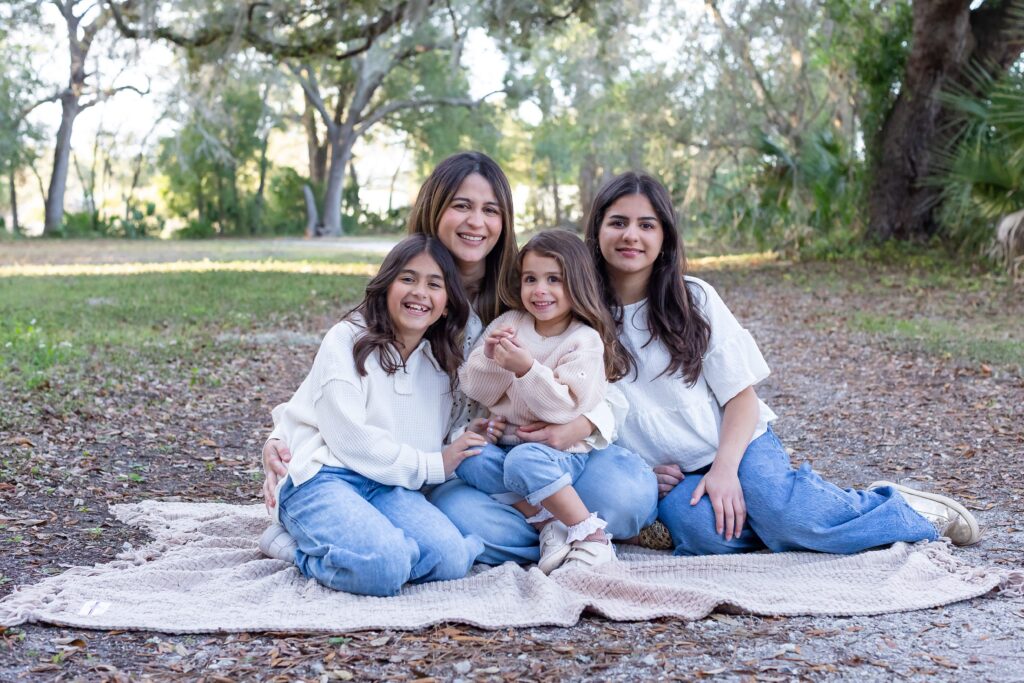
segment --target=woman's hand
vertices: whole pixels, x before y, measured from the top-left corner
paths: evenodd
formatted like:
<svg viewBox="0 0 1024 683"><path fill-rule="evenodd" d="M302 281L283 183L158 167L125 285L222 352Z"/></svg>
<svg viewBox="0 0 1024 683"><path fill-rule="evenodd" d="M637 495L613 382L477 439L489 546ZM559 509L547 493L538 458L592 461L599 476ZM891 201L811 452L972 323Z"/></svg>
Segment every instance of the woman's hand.
<svg viewBox="0 0 1024 683"><path fill-rule="evenodd" d="M660 465L653 468L658 482L659 498L662 498L674 489L684 479L684 475L679 466L675 464Z"/></svg>
<svg viewBox="0 0 1024 683"><path fill-rule="evenodd" d="M451 476L457 467L467 458L479 454L482 446L486 445L487 441L484 437L473 431L467 430L454 441L442 450L442 457L446 479Z"/></svg>
<svg viewBox="0 0 1024 683"><path fill-rule="evenodd" d="M488 418L478 418L472 421L468 429L484 437L489 443L496 443L504 434L507 425L506 418L492 415Z"/></svg>
<svg viewBox="0 0 1024 683"><path fill-rule="evenodd" d="M557 425L539 421L520 426L515 434L524 441L538 443L543 443L557 450L565 450L572 445L586 439L592 432L595 426L584 416L579 416L567 424Z"/></svg>
<svg viewBox="0 0 1024 683"><path fill-rule="evenodd" d="M262 458L265 477L263 488L264 500L268 510L276 506L275 493L280 479L287 475L288 469L288 464L291 459L291 453L284 441L277 439L269 439L264 446L262 453Z"/></svg>
<svg viewBox="0 0 1024 683"><path fill-rule="evenodd" d="M741 485L736 471L725 468L718 468L713 464L694 491L690 504L695 506L705 494L709 497L715 513L716 532L724 535L727 541L740 536L746 517L745 503Z"/></svg>

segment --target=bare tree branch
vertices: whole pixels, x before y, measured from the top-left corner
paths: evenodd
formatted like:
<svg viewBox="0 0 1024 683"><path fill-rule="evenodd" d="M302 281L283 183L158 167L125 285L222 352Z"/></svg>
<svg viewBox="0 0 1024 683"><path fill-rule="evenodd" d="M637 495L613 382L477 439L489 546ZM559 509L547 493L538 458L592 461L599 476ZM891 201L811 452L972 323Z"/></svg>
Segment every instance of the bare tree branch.
<svg viewBox="0 0 1024 683"><path fill-rule="evenodd" d="M792 127L788 118L775 101L752 57L749 48L748 42L745 37L741 40L734 40L735 29L726 22L719 9L715 0L705 0L705 5L711 12L715 22L726 39L731 39L732 46L747 72L756 96L761 104L766 107L769 119L787 139L792 134Z"/></svg>
<svg viewBox="0 0 1024 683"><path fill-rule="evenodd" d="M386 117L398 111L406 109L440 105L467 107L472 109L477 107L490 96L507 91L502 89L491 92L476 100L465 98L453 98L443 97L412 100L393 101L384 106L378 108L359 122L354 129L357 135L362 135L371 127Z"/></svg>
<svg viewBox="0 0 1024 683"><path fill-rule="evenodd" d="M299 65L286 63L287 67L298 81L311 105L317 110L328 130L329 137L337 125L334 119L329 113L320 93L315 74L309 64ZM302 75L305 68L306 76Z"/></svg>
<svg viewBox="0 0 1024 683"><path fill-rule="evenodd" d="M153 38L163 40L185 48L204 48L239 34L238 24L241 24L240 35L246 43L262 53L283 59L300 59L320 55L343 61L367 51L379 36L402 20L408 8L408 2L400 3L369 23L319 32L303 28L293 33L299 38L312 33L312 38L295 42L280 42L269 37L260 30L269 21L258 10L268 7L268 3L259 1L246 2L234 10L237 21L224 21L219 25L206 24L191 35L183 34L165 26L158 26L148 29L137 29L129 25L129 17L135 8L135 0L119 3L112 0L103 0L110 9L119 32L127 38ZM360 42L356 45L341 51L337 50L339 43Z"/></svg>

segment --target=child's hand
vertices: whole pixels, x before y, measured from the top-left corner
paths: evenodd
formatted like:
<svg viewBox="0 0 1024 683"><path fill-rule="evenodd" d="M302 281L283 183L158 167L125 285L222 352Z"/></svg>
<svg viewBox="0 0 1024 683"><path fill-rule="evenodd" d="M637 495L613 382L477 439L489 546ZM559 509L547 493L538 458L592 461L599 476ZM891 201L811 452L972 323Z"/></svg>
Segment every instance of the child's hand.
<svg viewBox="0 0 1024 683"><path fill-rule="evenodd" d="M653 468L655 474L658 482L659 498L662 498L674 489L684 479L684 475L678 465L673 464L667 465L660 465Z"/></svg>
<svg viewBox="0 0 1024 683"><path fill-rule="evenodd" d="M445 476L450 477L455 470L466 458L479 454L482 446L486 445L487 441L483 436L473 431L468 430L442 450Z"/></svg>
<svg viewBox="0 0 1024 683"><path fill-rule="evenodd" d="M503 435L507 425L505 417L495 416L493 415L488 418L478 418L473 421L468 429L482 436L490 443L496 443Z"/></svg>
<svg viewBox="0 0 1024 683"><path fill-rule="evenodd" d="M696 505L705 494L709 497L715 513L716 532L724 535L726 541L740 536L746 517L745 501L740 483L736 471L717 470L713 465L697 486L690 501L691 505Z"/></svg>
<svg viewBox="0 0 1024 683"><path fill-rule="evenodd" d="M492 360L494 359L494 350L496 346L502 339L514 337L515 333L515 329L509 326L497 329L492 334L485 338L483 351L486 358Z"/></svg>
<svg viewBox="0 0 1024 683"><path fill-rule="evenodd" d="M533 364L534 359L527 349L518 345L513 337L506 337L496 344L494 350L494 359L501 367L514 373L517 377L521 377L529 371Z"/></svg>

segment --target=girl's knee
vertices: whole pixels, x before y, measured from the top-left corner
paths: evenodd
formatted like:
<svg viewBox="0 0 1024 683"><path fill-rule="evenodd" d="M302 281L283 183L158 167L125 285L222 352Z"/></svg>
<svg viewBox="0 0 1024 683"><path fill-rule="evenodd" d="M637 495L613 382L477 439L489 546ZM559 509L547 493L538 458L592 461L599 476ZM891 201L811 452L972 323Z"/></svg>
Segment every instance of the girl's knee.
<svg viewBox="0 0 1024 683"><path fill-rule="evenodd" d="M409 581L413 567L420 555L415 544L403 537L396 539L388 537L380 537L359 548L331 548L322 557L306 556L300 567L306 575L316 579L332 589L363 595L388 596L397 594L405 583Z"/></svg>
<svg viewBox="0 0 1024 683"><path fill-rule="evenodd" d="M421 563L427 567L419 581L455 580L465 576L477 558L484 550L484 543L476 536L463 536L454 527L448 532L438 534L427 543L421 543Z"/></svg>

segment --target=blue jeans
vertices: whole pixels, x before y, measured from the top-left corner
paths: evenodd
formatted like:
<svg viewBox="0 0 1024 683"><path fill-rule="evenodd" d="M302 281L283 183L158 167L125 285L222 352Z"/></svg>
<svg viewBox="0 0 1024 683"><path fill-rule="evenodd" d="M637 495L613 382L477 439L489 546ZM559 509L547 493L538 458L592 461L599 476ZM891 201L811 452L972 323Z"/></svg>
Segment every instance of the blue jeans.
<svg viewBox="0 0 1024 683"><path fill-rule="evenodd" d="M345 468L323 467L313 478L297 487L288 479L282 487L279 498L280 521L297 542L296 564L303 574L331 588L357 594L381 596L396 595L404 584L456 579L464 577L484 547L478 537L464 537L442 512L428 502L422 493L395 486L385 486Z"/></svg>
<svg viewBox="0 0 1024 683"><path fill-rule="evenodd" d="M593 451L587 455L583 471L574 482L574 487L589 510L596 513L609 524L606 530L616 538L629 538L638 534L640 529L654 521L657 511L657 481L650 466L632 452L614 445L604 449ZM430 501L444 512L462 533L478 537L484 541L484 551L476 560L481 563L496 565L509 561L524 564L538 562L539 556L537 532L518 511L459 479L454 479L435 488L429 495Z"/></svg>
<svg viewBox="0 0 1024 683"><path fill-rule="evenodd" d="M505 448L491 443L485 446L479 454L465 459L456 470L457 475L472 486L504 503L513 503L524 499L534 506L565 487L572 485L585 469L589 453L571 453L558 450L543 444L525 443Z"/></svg>
<svg viewBox="0 0 1024 683"><path fill-rule="evenodd" d="M689 505L692 494L703 477L703 472L689 473L658 505L658 516L671 533L676 555L698 555L736 553L768 548L773 551L803 550L847 554L900 541L934 540L938 534L929 522L918 514L893 490L887 487L871 491L843 490L823 479L806 464L795 470L780 442L770 427L766 433L751 442L744 454L738 472L747 510L747 521L740 536L729 541L715 531L715 515L709 499L706 495L694 506Z"/></svg>

